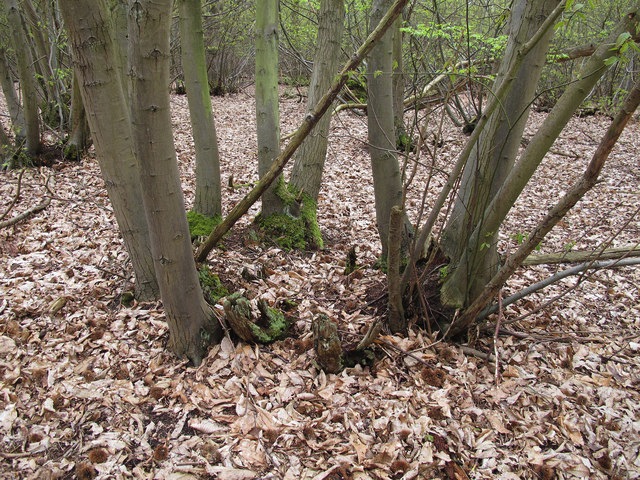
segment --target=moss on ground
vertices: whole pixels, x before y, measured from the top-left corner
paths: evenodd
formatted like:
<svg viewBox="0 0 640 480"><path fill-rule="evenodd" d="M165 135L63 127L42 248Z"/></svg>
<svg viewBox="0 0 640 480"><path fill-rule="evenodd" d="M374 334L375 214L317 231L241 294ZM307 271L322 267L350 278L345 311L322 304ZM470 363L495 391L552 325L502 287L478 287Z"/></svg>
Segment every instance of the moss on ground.
<svg viewBox="0 0 640 480"><path fill-rule="evenodd" d="M319 249L323 247L323 241L317 220L317 204L310 196L300 192L296 192L292 186L287 186L282 178L277 187L276 192L285 205L285 212L265 217L261 215L257 217L256 222L265 234L271 238L280 246L288 250L295 249L301 250L310 249Z"/></svg>
<svg viewBox="0 0 640 480"><path fill-rule="evenodd" d="M207 237L213 230L222 220L221 216L209 217L193 211L187 212L187 217L191 239L194 240L200 237Z"/></svg>
<svg viewBox="0 0 640 480"><path fill-rule="evenodd" d="M227 289L222 283L217 275L213 274L207 265L202 265L198 270L199 281L203 291L204 296L208 303L215 304L221 298L228 295L229 291Z"/></svg>

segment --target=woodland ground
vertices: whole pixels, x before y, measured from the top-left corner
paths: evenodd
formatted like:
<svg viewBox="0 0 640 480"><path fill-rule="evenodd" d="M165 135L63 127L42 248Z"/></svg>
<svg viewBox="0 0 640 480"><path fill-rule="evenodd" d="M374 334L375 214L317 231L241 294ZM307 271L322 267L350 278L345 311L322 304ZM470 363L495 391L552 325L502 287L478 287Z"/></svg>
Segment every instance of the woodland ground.
<svg viewBox="0 0 640 480"><path fill-rule="evenodd" d="M315 366L310 329L312 313L322 311L338 322L344 341L357 341L378 314L369 306L386 281L373 265L379 252L367 151L365 117L343 112L333 120L326 177L319 204L319 220L326 244L322 251L299 253L256 243L246 228L257 211L254 207L208 261L229 288L273 303L284 297L298 302L293 337L268 346L249 345L227 337L210 351L200 368L192 368L166 350L168 333L160 304L120 305L120 294L130 286L128 263L93 154L80 163L56 162L53 167L0 173L0 214L10 208L22 174L20 198L4 221L32 207L48 195L43 185L48 177L53 201L44 211L0 232L0 478L312 479L464 479L640 478L640 269L604 270L577 280L575 276L505 309L504 321L514 320L571 288L560 300L507 327L524 335L501 336L496 347L500 375L494 376L494 363L455 344L433 342L429 334L414 325L408 337L382 336L374 367L349 369L338 375L326 375ZM541 245L541 253L595 249L616 234L611 246L639 243L640 168L640 127L636 121L622 136L598 185ZM605 117L575 118L548 156L501 233L501 251L508 252L584 168L609 120ZM250 90L214 101L224 181L232 174L235 184L255 182L256 154L253 97ZM173 100L175 136L187 203L193 198L193 155L185 96ZM293 89L284 89L282 99L282 133L289 133L305 113ZM456 128L445 126L436 166L447 167L465 138ZM537 267L520 270L505 289L504 296L565 267ZM419 168L407 201L413 217L418 213L427 166ZM343 275L346 252L355 245L360 269L348 276ZM226 211L246 193L249 186L223 192ZM240 274L244 267L265 270L266 278L247 283ZM474 343L475 352L493 354L494 347L490 333ZM430 185L426 205L436 195L444 176L437 174ZM53 314L50 305L63 296L67 303ZM544 116L534 112L530 123L537 126ZM425 149L421 159L431 164Z"/></svg>

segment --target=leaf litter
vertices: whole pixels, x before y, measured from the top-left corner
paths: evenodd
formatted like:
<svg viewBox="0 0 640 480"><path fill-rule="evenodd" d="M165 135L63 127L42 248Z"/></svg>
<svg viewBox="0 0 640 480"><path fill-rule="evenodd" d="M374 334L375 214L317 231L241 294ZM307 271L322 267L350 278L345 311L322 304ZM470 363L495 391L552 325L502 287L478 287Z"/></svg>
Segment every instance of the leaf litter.
<svg viewBox="0 0 640 480"><path fill-rule="evenodd" d="M498 337L499 377L495 379L492 335L481 336L471 348L434 341L416 325L406 337L382 335L374 367L348 369L338 375L325 375L315 364L310 329L311 317L320 311L336 321L345 342L357 342L377 316L371 296L384 290L385 278L373 265L379 253L366 142L366 119L345 111L333 119L324 185L319 198L319 221L327 246L317 252L289 252L253 241L247 229L259 209L255 206L207 261L227 286L273 304L285 298L298 303L294 336L267 346L250 345L227 338L211 348L201 367L193 368L167 351L168 332L160 303L120 306L120 296L131 284L129 265L92 151L82 163L64 163L23 172L21 197L9 215L18 215L49 194L44 181L51 174L52 203L44 210L0 232L0 474L3 478L330 479L640 478L640 273L629 267L569 278L504 309L504 320L514 335ZM637 244L640 238L638 217L640 129L637 122L629 126L612 154L601 181L541 244L541 253ZM573 119L544 162L502 229L500 249L506 253L583 170L608 122L606 116ZM249 90L214 101L223 177L241 186L223 194L227 212L257 180L253 93ZM186 97L172 97L176 146L187 204L194 196L194 152L188 121ZM535 266L520 270L503 290L506 296L563 268L556 266ZM306 111L284 88L281 106L282 133L291 132ZM445 170L465 138L452 127L446 127L436 162ZM408 209L416 218L429 168L424 161L408 191ZM2 213L15 197L19 172L2 172ZM355 246L359 269L344 276L345 258ZM445 178L436 175L427 194L427 207ZM241 274L243 268L266 273L260 278L245 280ZM542 121L544 115L533 113L525 137ZM536 309L553 296L561 298L544 309Z"/></svg>

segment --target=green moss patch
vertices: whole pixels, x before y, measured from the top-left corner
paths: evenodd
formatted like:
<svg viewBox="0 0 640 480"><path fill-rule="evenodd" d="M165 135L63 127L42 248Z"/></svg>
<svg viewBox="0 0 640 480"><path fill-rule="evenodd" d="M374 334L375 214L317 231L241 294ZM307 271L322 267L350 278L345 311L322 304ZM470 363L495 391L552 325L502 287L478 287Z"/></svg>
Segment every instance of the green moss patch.
<svg viewBox="0 0 640 480"><path fill-rule="evenodd" d="M293 187L286 185L284 181L280 181L276 190L277 194L283 201L285 205L285 213L277 214L266 217L260 215L256 218L256 222L266 236L270 237L280 246L288 250L295 249L301 250L310 249L319 249L323 247L323 241L317 220L317 206L315 201L309 196L303 193L296 193Z"/></svg>
<svg viewBox="0 0 640 480"><path fill-rule="evenodd" d="M197 269L198 271L199 281L205 297L208 303L215 304L221 298L226 296L230 293L222 283L217 275L213 274L208 266L204 265Z"/></svg>
<svg viewBox="0 0 640 480"><path fill-rule="evenodd" d="M194 240L200 237L207 237L213 230L222 220L221 216L212 217L208 217L194 211L189 211L187 214L187 218L191 239Z"/></svg>

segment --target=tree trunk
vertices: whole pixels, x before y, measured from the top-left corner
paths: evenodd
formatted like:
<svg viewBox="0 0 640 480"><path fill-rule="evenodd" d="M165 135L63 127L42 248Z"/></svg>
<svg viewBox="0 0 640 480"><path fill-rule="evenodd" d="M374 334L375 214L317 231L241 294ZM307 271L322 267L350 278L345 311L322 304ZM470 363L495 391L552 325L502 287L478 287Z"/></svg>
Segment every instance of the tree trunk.
<svg viewBox="0 0 640 480"><path fill-rule="evenodd" d="M527 238L514 254L510 255L497 273L485 286L482 292L451 327L447 333L451 336L464 332L474 321L508 279L523 262L527 257L552 229L581 198L595 185L609 155L634 112L640 104L640 80L638 80L627 97L622 107L607 129L583 175L551 209L529 234Z"/></svg>
<svg viewBox="0 0 640 480"><path fill-rule="evenodd" d="M477 143L463 172L459 193L448 223L443 233L441 244L444 253L449 257L452 271L457 270L456 275L448 278L443 287L443 299L446 304L454 306L464 305L478 293L497 270L498 258L496 245L497 230L489 232L476 245L468 242L474 229L483 222L484 210L500 187L514 163L528 116L553 31L551 28L522 61L509 92L502 106L489 120ZM509 41L495 81L494 92L504 82L505 74L510 70L518 51L534 34L557 5L560 0L518 0L513 6L509 26ZM463 252L468 254L462 262Z"/></svg>
<svg viewBox="0 0 640 480"><path fill-rule="evenodd" d="M7 63L5 49L0 47L0 83L8 108L11 121L11 128L15 135L16 146L22 144L25 139L25 122L22 108L14 87L14 81Z"/></svg>
<svg viewBox="0 0 640 480"><path fill-rule="evenodd" d="M344 27L345 9L343 0L322 0L320 8L316 50L313 69L308 96L308 112L312 111L317 102L330 87L334 77L338 71L341 40ZM301 191L309 196L317 203L327 151L328 138L331 116L326 114L320 121L305 140L296 154L290 182L297 191Z"/></svg>
<svg viewBox="0 0 640 480"><path fill-rule="evenodd" d="M130 0L129 33L130 46L129 55L132 80L132 125L139 165L143 204L146 212L152 254L157 278L170 333L169 347L178 355L185 355L196 365L200 364L209 343L221 337L221 328L203 295L191 249L191 244L172 133L168 85L170 51L169 38L171 19L172 0Z"/></svg>
<svg viewBox="0 0 640 480"><path fill-rule="evenodd" d="M74 67L87 113L87 117L106 189L113 207L115 217L133 266L136 284L136 297L140 300L155 300L159 294L149 242L147 220L143 209L137 160L134 153L128 102L124 94L118 73L121 69L113 68L115 57L112 32L104 0L60 0L60 7L69 35L73 53Z"/></svg>
<svg viewBox="0 0 640 480"><path fill-rule="evenodd" d="M569 85L532 139L492 200L483 212L482 223L478 224L469 237L468 248L462 254L459 265L468 265L468 258L474 258L485 240L495 234L518 197L533 175L554 142L580 105L608 69L605 62L609 58L616 55L618 51L614 47L619 36L625 32L634 32L638 27L640 3L636 3L634 11L626 15L621 22L585 64L578 78ZM458 286L467 284L464 278L469 270L462 268L456 268L447 280L443 289L443 296L447 299L464 298L464 291ZM477 297L479 292L472 298L467 296L466 306Z"/></svg>
<svg viewBox="0 0 640 480"><path fill-rule="evenodd" d="M26 32L31 41L28 44L33 60L33 69L37 73L38 85L42 91L41 108L43 122L48 125L54 125L64 126L67 120L65 109L65 103L58 88L60 84L56 78L50 62L52 50L49 37L44 34L48 27L46 23L46 13L42 11L38 12L30 0L20 0L26 20L25 24Z"/></svg>
<svg viewBox="0 0 640 480"><path fill-rule="evenodd" d="M256 114L258 150L258 163L259 177L262 178L269 170L280 151L279 146L280 135L279 120L278 69L278 0L256 0L256 52L255 56ZM283 177L279 176L276 180L262 195L262 217L266 218L274 214L283 212L284 204L276 192Z"/></svg>
<svg viewBox="0 0 640 480"><path fill-rule="evenodd" d="M128 0L106 0L110 19L113 31L113 42L115 54L118 61L113 63L118 71L118 76L122 84L122 88L125 93L125 97L129 99L131 90L130 79L127 69L128 65Z"/></svg>
<svg viewBox="0 0 640 480"><path fill-rule="evenodd" d="M393 75L393 31L388 31L374 47L368 57L367 72L368 102L367 114L368 124L368 138L373 174L375 202L377 226L382 246L382 258L386 259L388 254L389 224L392 206L403 207L402 176L397 157L394 118L392 73ZM374 29L391 4L390 0L374 0L370 16L370 30ZM403 234L403 238L407 238L407 231Z"/></svg>
<svg viewBox="0 0 640 480"><path fill-rule="evenodd" d="M25 48L29 43L26 37L23 18L18 8L17 0L4 0L11 38L16 56L20 86L22 94L22 105L24 110L25 128L24 136L25 140L24 151L30 156L35 156L40 150L40 130L35 72L33 68L33 61L31 57L29 48Z"/></svg>
<svg viewBox="0 0 640 480"><path fill-rule="evenodd" d="M182 52L182 64L188 101L196 155L196 188L194 204L194 211L208 217L220 216L222 212L221 207L221 189L219 156L213 111L210 97L204 43L200 0L179 0L181 48Z"/></svg>
<svg viewBox="0 0 640 480"><path fill-rule="evenodd" d="M64 154L65 158L73 160L80 160L82 155L88 146L89 140L89 131L86 114L81 95L80 87L78 81L77 75L73 75L73 85L71 101L71 105L70 126L71 132L64 148Z"/></svg>
<svg viewBox="0 0 640 480"><path fill-rule="evenodd" d="M397 149L404 152L409 150L411 146L411 140L408 135L404 121L404 99L405 83L403 57L402 53L403 35L401 28L403 22L403 18L399 17L393 27L393 77L392 77L394 105L394 120L396 144Z"/></svg>

